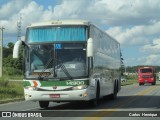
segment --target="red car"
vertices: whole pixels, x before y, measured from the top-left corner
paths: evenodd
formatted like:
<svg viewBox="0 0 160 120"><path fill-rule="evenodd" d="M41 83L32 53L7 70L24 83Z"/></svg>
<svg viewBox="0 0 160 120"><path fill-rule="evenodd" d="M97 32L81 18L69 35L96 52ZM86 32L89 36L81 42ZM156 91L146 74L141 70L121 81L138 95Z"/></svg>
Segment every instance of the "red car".
<svg viewBox="0 0 160 120"><path fill-rule="evenodd" d="M138 81L140 86L145 84L146 83L151 83L153 85L157 84L156 83L156 76L154 67L140 67L138 70Z"/></svg>

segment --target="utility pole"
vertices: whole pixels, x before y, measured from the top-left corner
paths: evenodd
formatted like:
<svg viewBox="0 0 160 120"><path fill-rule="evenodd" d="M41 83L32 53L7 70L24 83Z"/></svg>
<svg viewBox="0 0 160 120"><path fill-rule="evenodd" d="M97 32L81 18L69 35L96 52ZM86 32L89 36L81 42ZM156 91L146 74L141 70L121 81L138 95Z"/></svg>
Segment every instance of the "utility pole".
<svg viewBox="0 0 160 120"><path fill-rule="evenodd" d="M0 51L0 77L2 77L3 71L3 30L6 28L2 27L0 29L1 33L0 46L1 46Z"/></svg>

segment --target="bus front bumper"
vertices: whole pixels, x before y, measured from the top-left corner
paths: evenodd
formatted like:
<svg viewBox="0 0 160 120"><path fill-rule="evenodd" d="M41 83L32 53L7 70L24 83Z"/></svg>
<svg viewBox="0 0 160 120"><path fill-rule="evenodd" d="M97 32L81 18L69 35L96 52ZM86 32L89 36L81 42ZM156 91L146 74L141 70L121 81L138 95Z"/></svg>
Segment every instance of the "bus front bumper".
<svg viewBox="0 0 160 120"><path fill-rule="evenodd" d="M25 90L27 89L24 90L25 94L25 100L38 101L47 101L60 102L75 101L87 101L95 98L95 94L93 92L89 92L89 90L87 89L80 90L64 91L37 91L27 90L29 89Z"/></svg>

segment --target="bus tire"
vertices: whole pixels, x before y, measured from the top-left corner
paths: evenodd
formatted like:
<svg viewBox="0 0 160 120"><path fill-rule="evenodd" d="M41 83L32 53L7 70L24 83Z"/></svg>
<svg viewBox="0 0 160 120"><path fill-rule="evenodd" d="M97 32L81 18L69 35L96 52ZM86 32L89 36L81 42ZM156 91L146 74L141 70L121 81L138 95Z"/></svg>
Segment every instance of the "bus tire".
<svg viewBox="0 0 160 120"><path fill-rule="evenodd" d="M98 104L98 103L100 96L100 86L98 81L96 91L96 98L89 101L89 105L92 107L96 107Z"/></svg>
<svg viewBox="0 0 160 120"><path fill-rule="evenodd" d="M117 86L118 86L115 82L114 89L114 90L112 94L110 96L109 94L109 98L112 100L115 100L117 97L117 88L118 90Z"/></svg>
<svg viewBox="0 0 160 120"><path fill-rule="evenodd" d="M153 82L152 85L155 85L157 83Z"/></svg>
<svg viewBox="0 0 160 120"><path fill-rule="evenodd" d="M39 106L42 108L48 108L49 104L49 101L39 101Z"/></svg>

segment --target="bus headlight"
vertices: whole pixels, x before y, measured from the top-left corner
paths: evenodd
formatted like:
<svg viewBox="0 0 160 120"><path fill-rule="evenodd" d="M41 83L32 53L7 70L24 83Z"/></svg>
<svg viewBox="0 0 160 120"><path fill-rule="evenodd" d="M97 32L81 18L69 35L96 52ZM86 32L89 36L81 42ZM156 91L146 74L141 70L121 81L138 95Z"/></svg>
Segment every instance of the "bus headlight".
<svg viewBox="0 0 160 120"><path fill-rule="evenodd" d="M81 86L76 86L71 89L75 90L80 90L85 89L89 86L87 85L79 85Z"/></svg>
<svg viewBox="0 0 160 120"><path fill-rule="evenodd" d="M28 86L24 88L31 91L36 91L37 89L37 88L32 86Z"/></svg>

